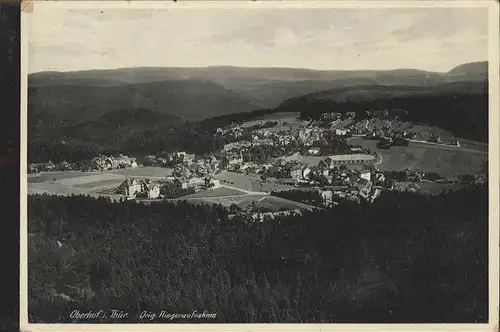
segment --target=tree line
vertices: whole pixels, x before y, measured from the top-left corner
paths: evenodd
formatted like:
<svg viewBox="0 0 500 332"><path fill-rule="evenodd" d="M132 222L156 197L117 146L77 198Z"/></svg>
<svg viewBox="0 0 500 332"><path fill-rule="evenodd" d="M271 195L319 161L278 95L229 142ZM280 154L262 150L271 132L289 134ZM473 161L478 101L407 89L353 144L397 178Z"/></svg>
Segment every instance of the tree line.
<svg viewBox="0 0 500 332"><path fill-rule="evenodd" d="M348 323L413 322L442 323L488 322L488 193L486 187L474 187L441 194L433 197L405 192L385 192L372 204L341 202L337 207L324 211L305 212L302 216L290 216L264 223L250 223L236 217L228 221L228 210L219 205L195 205L185 202L157 202L146 205L130 201L114 203L106 199L81 196L65 197L34 195L28 197L29 232L44 241L29 246L29 322L71 322L71 310L121 309L130 313L127 322L135 322L141 310L164 310L172 312L190 312L195 309L217 313L217 319L206 322ZM62 248L42 244L57 240L63 244ZM71 302L56 294L72 296Z"/></svg>

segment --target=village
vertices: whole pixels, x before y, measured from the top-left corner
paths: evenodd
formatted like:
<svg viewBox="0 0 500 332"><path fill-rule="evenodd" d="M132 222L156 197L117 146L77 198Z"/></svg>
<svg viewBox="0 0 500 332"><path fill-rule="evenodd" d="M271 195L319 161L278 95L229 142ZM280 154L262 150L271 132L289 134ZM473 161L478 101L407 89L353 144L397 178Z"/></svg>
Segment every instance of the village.
<svg viewBox="0 0 500 332"><path fill-rule="evenodd" d="M388 149L392 146L407 146L410 141L424 142L459 147L460 143L454 139L444 141L437 135L432 133L425 138L418 132L411 130L412 124L396 126L397 116L388 122L387 110L369 113L369 118L365 120L356 119L356 113L324 113L319 120L302 120L294 118L279 121L259 120L239 124L234 123L226 128L217 128L213 135L225 142L223 148L207 155L196 155L181 151L133 157L123 155L111 156L102 155L85 162L76 163L64 162L57 164L51 162L28 165L28 173L68 171L111 173L113 169L128 171L120 185L101 191L102 194L142 201L167 199L175 200L206 197L249 195L269 195L280 196L280 192L313 191L322 201L309 202L303 201L310 209L330 207L344 200L360 203L364 202L373 203L385 190L418 191L419 187L408 183L476 183L485 181L484 174L444 177L437 174L408 169L395 171L379 170L383 157L378 149ZM237 215L245 214L254 219L274 218L274 213L299 213L304 209L280 208L278 212L260 209L254 204L238 211ZM134 169L151 169L164 169L160 176L150 177L144 175L134 176ZM352 138L378 141L375 151L357 144L349 143ZM299 192L297 200L301 200Z"/></svg>

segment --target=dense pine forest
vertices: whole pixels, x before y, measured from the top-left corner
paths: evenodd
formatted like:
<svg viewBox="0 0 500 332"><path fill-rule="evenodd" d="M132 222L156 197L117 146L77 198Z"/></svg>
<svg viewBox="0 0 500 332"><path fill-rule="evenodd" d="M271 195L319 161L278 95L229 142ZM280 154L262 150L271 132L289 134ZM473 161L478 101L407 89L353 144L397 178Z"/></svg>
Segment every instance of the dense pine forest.
<svg viewBox="0 0 500 332"><path fill-rule="evenodd" d="M186 203L161 202L145 205L130 201L113 203L104 198L40 196L29 196L29 322L71 322L70 312L76 309L121 309L129 312L129 319L116 322L136 322L141 310L164 310L175 313L205 311L217 314L217 319L199 322L240 322L309 323L332 322L488 322L488 198L487 187L464 189L432 197L413 193L386 192L373 204L361 205L345 202L332 209L261 223L247 223L241 220L228 220L228 211L220 206L197 206Z"/></svg>
<svg viewBox="0 0 500 332"><path fill-rule="evenodd" d="M111 131L98 130L94 128L87 136L79 132L75 132L72 137L61 134L57 128L52 134L37 135L31 134L28 144L28 162L45 162L50 160L56 163L64 161L79 161L91 159L101 154L130 154L136 156L142 156L164 152L173 152L181 150L202 155L220 149L225 142L214 137L215 128L204 123L185 122L183 123L161 123L144 128L136 129L131 128L127 133L116 135ZM36 133L35 129L29 133Z"/></svg>

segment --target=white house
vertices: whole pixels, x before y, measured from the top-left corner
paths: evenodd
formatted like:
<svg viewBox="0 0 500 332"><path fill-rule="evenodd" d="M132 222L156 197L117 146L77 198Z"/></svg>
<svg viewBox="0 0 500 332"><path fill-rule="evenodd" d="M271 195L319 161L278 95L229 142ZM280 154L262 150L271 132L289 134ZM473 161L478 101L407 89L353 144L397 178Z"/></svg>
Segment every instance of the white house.
<svg viewBox="0 0 500 332"><path fill-rule="evenodd" d="M345 129L336 129L335 132L335 134L339 136L343 136L347 135L348 131Z"/></svg>
<svg viewBox="0 0 500 332"><path fill-rule="evenodd" d="M305 179L309 179L309 174L311 173L311 169L308 167L307 167L303 170L302 175L302 177Z"/></svg>
<svg viewBox="0 0 500 332"><path fill-rule="evenodd" d="M319 155L320 151L320 149L316 147L309 149L308 152L309 154L314 155Z"/></svg>
<svg viewBox="0 0 500 332"><path fill-rule="evenodd" d="M303 170L302 167L295 167L290 170L290 174L291 178L295 179L297 180L302 179L303 174Z"/></svg>
<svg viewBox="0 0 500 332"><path fill-rule="evenodd" d="M126 179L118 188L118 193L126 196L130 198L135 198L136 194L141 192L141 184L136 179L132 178L133 179Z"/></svg>
<svg viewBox="0 0 500 332"><path fill-rule="evenodd" d="M228 157L228 161L229 165L241 165L243 162L243 158L241 153L237 154L233 154Z"/></svg>
<svg viewBox="0 0 500 332"><path fill-rule="evenodd" d="M149 182L149 180L145 180L141 182L141 187L142 192L146 195L147 198L158 198L160 194L160 187L155 183Z"/></svg>
<svg viewBox="0 0 500 332"><path fill-rule="evenodd" d="M360 178L365 179L368 181L371 181L371 172L368 170L362 170L360 173Z"/></svg>
<svg viewBox="0 0 500 332"><path fill-rule="evenodd" d="M327 190L325 191L321 191L321 195L324 203L326 205L331 205L333 202L333 194L331 190Z"/></svg>
<svg viewBox="0 0 500 332"><path fill-rule="evenodd" d="M385 181L385 177L383 173L377 173L375 176L376 182L379 183L383 183Z"/></svg>

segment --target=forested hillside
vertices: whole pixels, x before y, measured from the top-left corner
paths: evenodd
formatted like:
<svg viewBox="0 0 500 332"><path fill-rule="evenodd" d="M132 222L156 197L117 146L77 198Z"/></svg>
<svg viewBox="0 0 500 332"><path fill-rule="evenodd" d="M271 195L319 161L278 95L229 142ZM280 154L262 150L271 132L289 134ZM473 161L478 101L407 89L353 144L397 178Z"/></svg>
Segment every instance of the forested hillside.
<svg viewBox="0 0 500 332"><path fill-rule="evenodd" d="M167 152L173 152L181 150L191 153L204 154L222 147L224 142L214 137L214 123L185 122L179 121L174 117L169 117L149 126L144 119L129 122L123 127L115 123L104 120L109 116L105 116L98 119L72 126L68 126L47 131L42 135L32 135L28 142L28 162L42 162L50 160L54 162L71 161L81 161L90 159L101 154L131 154L137 156Z"/></svg>
<svg viewBox="0 0 500 332"><path fill-rule="evenodd" d="M284 112L300 112L302 118L319 118L323 112L356 112L358 120L366 117L366 110L407 110L408 114L404 116L405 120L417 123L423 123L438 127L452 132L459 137L485 142L488 142L488 94L486 89L483 93L448 93L404 96L357 100L347 100L337 101L327 98L317 98L306 96L289 101L277 108Z"/></svg>
<svg viewBox="0 0 500 332"><path fill-rule="evenodd" d="M331 210L256 224L227 219L227 212L221 206L196 206L185 203L155 203L147 206L136 202L112 203L103 198L39 196L28 196L30 241L29 252L29 313L31 322L70 322L69 314L72 310L121 309L128 311L130 320L136 321L141 310L163 310L180 313L195 310L217 313L217 319L207 322L292 322L297 323L344 322L448 322L488 322L488 201L487 188L469 188L432 197L408 193L384 192L376 203L365 205L344 203ZM50 245L59 240L63 246Z"/></svg>
<svg viewBox="0 0 500 332"><path fill-rule="evenodd" d="M258 104L237 92L210 81L198 80L170 80L166 81L160 81L111 86L101 85L30 85L28 92L28 104L30 120L35 122L38 116L50 115L59 123L69 125L94 119L107 112L135 108L145 108L190 120L198 120L224 114L247 112L259 108Z"/></svg>

